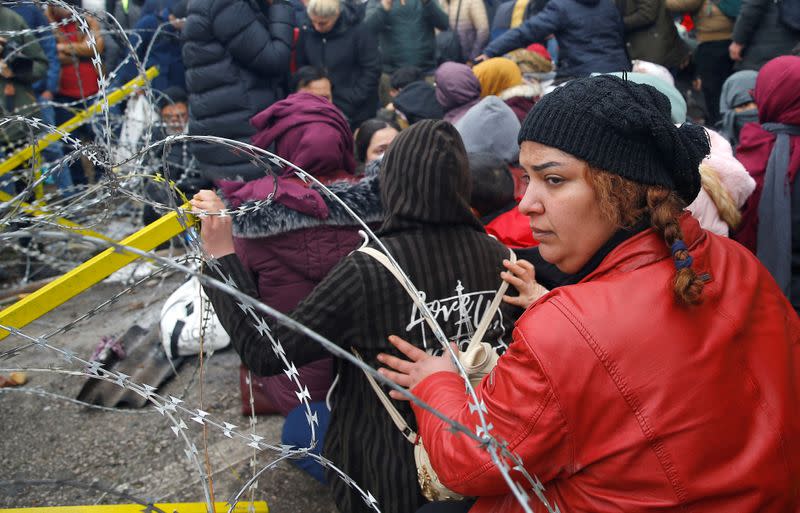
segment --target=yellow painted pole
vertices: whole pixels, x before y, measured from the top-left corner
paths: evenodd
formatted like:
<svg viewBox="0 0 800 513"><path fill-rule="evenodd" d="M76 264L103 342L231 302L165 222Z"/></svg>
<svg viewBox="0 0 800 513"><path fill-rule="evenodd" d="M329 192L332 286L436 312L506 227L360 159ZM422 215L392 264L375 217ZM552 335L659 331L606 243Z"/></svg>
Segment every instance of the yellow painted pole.
<svg viewBox="0 0 800 513"><path fill-rule="evenodd" d="M138 504L120 504L118 505L98 505L76 506L44 507L16 508L0 509L0 513L141 513L145 510L145 506ZM167 513L207 513L207 503L157 503L153 505ZM247 513L252 503L255 513L268 513L269 509L266 501L256 501L252 502L239 502L233 509L233 513ZM229 507L227 503L215 502L216 511L227 511Z"/></svg>
<svg viewBox="0 0 800 513"><path fill-rule="evenodd" d="M106 278L113 273L137 259L139 255L111 247L33 293L10 306L0 312L0 324L20 329L35 320ZM149 251L183 231L184 227L179 222L177 213L173 211L164 216L121 241L119 244L145 251ZM188 227L197 222L194 216L189 215L186 219ZM0 329L0 341L8 336L8 331ZM187 203L180 208L189 209L191 205Z"/></svg>
<svg viewBox="0 0 800 513"><path fill-rule="evenodd" d="M50 216L55 223L69 229L74 232L80 234L101 239L110 242L115 242L117 241L99 233L95 232L67 219L55 216L51 213L37 208L30 204L22 202L16 204L22 211L31 215L39 217L44 216ZM0 201L7 202L11 200L12 196L3 191L0 191Z"/></svg>
<svg viewBox="0 0 800 513"><path fill-rule="evenodd" d="M17 151L0 163L0 176L9 172L31 159L35 151L41 152L45 148L54 142L60 140L61 136L57 132L49 133L38 140L34 145L30 145ZM107 95L106 99L109 107L118 103L137 90L143 87L146 81L150 81L159 74L158 68L154 66L147 70L144 76L140 76L128 82L120 88L113 91ZM99 101L88 108L80 112L64 123L57 127L61 132L71 132L84 123L90 118L102 110L104 103Z"/></svg>

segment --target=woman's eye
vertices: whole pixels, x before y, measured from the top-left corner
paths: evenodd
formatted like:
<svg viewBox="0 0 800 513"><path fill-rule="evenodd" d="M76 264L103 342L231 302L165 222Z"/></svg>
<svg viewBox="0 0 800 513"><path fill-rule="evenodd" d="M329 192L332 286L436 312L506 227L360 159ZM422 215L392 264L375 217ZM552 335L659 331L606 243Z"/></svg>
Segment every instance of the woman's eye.
<svg viewBox="0 0 800 513"><path fill-rule="evenodd" d="M564 178L557 176L549 176L545 177L546 182L551 185L558 185L564 182Z"/></svg>

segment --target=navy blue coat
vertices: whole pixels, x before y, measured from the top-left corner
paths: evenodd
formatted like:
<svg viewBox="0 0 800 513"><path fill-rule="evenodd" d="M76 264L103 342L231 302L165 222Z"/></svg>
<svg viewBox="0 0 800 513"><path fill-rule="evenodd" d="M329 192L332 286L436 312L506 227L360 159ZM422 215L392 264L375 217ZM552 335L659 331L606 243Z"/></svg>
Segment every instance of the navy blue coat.
<svg viewBox="0 0 800 513"><path fill-rule="evenodd" d="M507 32L489 44L484 53L490 57L501 56L508 52L541 40L551 34L555 35L559 45L559 57L557 77L574 77L587 76L595 72L629 71L631 66L625 51L624 30L621 16L612 0L550 0L541 12L528 19L521 25Z"/></svg>
<svg viewBox="0 0 800 513"><path fill-rule="evenodd" d="M378 85L381 72L381 60L376 37L361 20L357 7L343 2L340 16L333 28L327 33L318 33L310 24L302 28L297 45L297 66L313 65L325 70L332 84L333 103L340 108L347 118L352 128L358 127L362 122L375 116L378 105Z"/></svg>
<svg viewBox="0 0 800 513"><path fill-rule="evenodd" d="M276 0L265 13L258 4L267 4L262 0L192 0L189 4L187 19L182 34L184 43L182 52L186 73L186 83L189 96L189 135L212 135L250 143L250 138L256 131L250 124L250 118L285 96L293 32L292 7L286 2ZM220 145L197 143L193 145L193 152L205 177L210 180L242 178L248 180L264 176L265 170L253 163L247 153L233 152Z"/></svg>

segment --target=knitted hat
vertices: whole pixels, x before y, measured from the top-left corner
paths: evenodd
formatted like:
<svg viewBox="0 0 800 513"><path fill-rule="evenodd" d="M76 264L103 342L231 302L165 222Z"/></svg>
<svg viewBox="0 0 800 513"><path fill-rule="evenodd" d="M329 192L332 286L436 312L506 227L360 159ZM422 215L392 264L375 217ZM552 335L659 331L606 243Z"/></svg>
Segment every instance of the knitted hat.
<svg viewBox="0 0 800 513"><path fill-rule="evenodd" d="M667 97L651 86L632 82L610 75L575 79L543 97L528 114L520 131L518 142L534 141L559 149L587 162L592 166L642 184L664 186L675 191L688 204L694 200L701 187L698 167L701 161L709 152L708 136L702 127L686 123L679 128L672 124L670 103Z"/></svg>
<svg viewBox="0 0 800 513"><path fill-rule="evenodd" d="M538 43L534 43L525 48L529 51L537 54L542 57L548 61L552 61L552 57L546 48L542 45Z"/></svg>

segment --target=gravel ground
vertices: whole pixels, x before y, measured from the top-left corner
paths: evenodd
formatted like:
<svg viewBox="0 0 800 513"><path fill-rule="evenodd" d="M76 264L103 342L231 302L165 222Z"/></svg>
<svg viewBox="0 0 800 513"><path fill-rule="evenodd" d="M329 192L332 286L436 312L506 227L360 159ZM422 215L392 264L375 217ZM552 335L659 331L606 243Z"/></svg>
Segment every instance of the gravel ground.
<svg viewBox="0 0 800 513"><path fill-rule="evenodd" d="M180 502L204 502L204 494L198 469L191 466L184 453L186 446L172 433L170 422L151 407L135 410L102 411L75 404L64 399L32 395L23 391L37 389L74 399L85 378L56 372L52 369L79 370L75 363L69 363L51 350L28 349L0 363L0 375L7 376L12 369L27 368L28 384L14 389L0 389L0 507L19 507L129 503L137 501ZM177 377L157 392L162 395L170 394L182 398L189 409L201 408L216 419L246 428L249 420L241 415L238 385L238 356L230 350L216 353L205 362L202 394L196 358L185 363ZM81 322L74 330L51 338L51 344L88 360L101 336L119 336L135 322L148 327L156 318L164 299L181 281L177 276L160 283L149 283L123 296L120 300L91 319ZM266 500L271 512L335 512L328 489L283 461L275 469L264 472L258 480L255 500ZM253 473L249 463L253 450L240 440L227 438L218 430L209 430L207 450L216 501L224 501L240 490ZM28 326L24 333L39 336L65 324L125 288L122 284L105 282L87 291ZM283 419L279 416L259 416L256 430L265 442L279 444ZM185 432L204 456L202 426L188 420ZM0 341L0 352L21 343L13 336ZM273 454L265 451L258 454L258 469L265 465Z"/></svg>

